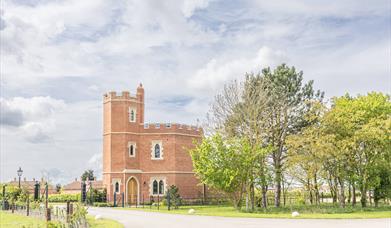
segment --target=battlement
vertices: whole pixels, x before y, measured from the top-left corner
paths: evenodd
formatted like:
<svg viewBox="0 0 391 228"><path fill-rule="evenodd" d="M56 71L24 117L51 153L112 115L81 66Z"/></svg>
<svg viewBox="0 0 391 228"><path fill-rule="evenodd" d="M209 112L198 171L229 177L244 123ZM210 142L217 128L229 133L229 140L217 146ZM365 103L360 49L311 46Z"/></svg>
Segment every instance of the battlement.
<svg viewBox="0 0 391 228"><path fill-rule="evenodd" d="M190 134L202 135L203 131L201 127L193 125L189 125L176 123L142 123L144 124L140 124L145 132L155 132L159 131L170 132L178 132Z"/></svg>
<svg viewBox="0 0 391 228"><path fill-rule="evenodd" d="M112 91L103 95L104 101L111 100L119 100L117 99L124 100L137 100L137 96L134 94L132 94L128 91L122 91L122 93L118 95L116 91Z"/></svg>

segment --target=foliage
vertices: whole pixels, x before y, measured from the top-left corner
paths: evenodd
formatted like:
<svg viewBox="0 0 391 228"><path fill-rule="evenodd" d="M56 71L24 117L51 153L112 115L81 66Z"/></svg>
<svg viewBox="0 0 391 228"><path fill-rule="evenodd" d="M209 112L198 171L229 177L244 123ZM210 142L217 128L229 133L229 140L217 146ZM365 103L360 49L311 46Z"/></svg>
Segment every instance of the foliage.
<svg viewBox="0 0 391 228"><path fill-rule="evenodd" d="M92 180L90 181L94 180L94 171L90 169L85 171L84 172L81 177L81 180L83 181Z"/></svg>
<svg viewBox="0 0 391 228"><path fill-rule="evenodd" d="M80 201L80 194L52 194L48 196L48 201L51 202L66 202L68 201L72 202L76 202Z"/></svg>
<svg viewBox="0 0 391 228"><path fill-rule="evenodd" d="M167 195L165 197L166 202L168 199L168 194L170 197L170 204L176 209L178 209L181 204L182 204L182 200L180 196L178 187L174 186L176 185L171 185L167 191Z"/></svg>
<svg viewBox="0 0 391 228"><path fill-rule="evenodd" d="M200 178L202 182L229 195L233 201L235 208L240 209L242 196L244 190L247 182L251 167L250 163L253 163L254 158L251 152L248 140L230 139L224 139L219 133L209 138L205 138L200 145L197 145L195 149L191 150L191 156L193 160L194 170Z"/></svg>

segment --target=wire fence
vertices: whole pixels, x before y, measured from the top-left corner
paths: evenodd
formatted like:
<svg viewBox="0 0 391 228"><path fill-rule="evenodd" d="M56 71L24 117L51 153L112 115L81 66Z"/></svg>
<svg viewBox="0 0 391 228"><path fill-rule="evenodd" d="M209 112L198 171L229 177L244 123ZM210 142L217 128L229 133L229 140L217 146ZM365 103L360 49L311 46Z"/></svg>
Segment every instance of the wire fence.
<svg viewBox="0 0 391 228"><path fill-rule="evenodd" d="M3 201L1 209L8 213L17 214L31 217L44 220L48 222L56 222L56 227L71 228L89 228L89 225L85 217L86 216L78 216L80 213L75 210L74 204L69 202L65 205L56 205L48 207L44 204L40 204L36 207L31 207L29 202L21 203L22 202L14 203L10 203L10 205L7 201ZM78 207L77 210L81 210Z"/></svg>

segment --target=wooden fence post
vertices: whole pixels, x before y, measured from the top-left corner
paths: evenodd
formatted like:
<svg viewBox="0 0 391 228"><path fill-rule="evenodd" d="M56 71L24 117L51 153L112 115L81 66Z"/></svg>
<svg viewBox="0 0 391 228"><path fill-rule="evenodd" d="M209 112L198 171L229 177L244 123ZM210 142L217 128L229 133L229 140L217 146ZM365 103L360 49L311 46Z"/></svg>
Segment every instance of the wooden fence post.
<svg viewBox="0 0 391 228"><path fill-rule="evenodd" d="M48 208L46 210L46 221L51 221L51 210L52 209Z"/></svg>

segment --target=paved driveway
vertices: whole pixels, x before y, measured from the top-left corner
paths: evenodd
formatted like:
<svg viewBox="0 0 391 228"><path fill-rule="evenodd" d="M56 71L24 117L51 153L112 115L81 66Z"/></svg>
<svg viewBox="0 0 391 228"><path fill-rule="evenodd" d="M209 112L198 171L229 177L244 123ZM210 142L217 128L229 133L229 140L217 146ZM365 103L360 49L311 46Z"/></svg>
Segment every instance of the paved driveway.
<svg viewBox="0 0 391 228"><path fill-rule="evenodd" d="M391 218L387 219L311 219L273 219L251 218L234 218L210 216L182 215L169 214L130 210L120 210L109 208L89 208L89 214L94 215L100 215L105 218L113 219L120 222L130 228L185 228L242 228L278 228L282 227L287 228L354 228L391 228Z"/></svg>

